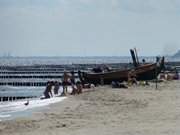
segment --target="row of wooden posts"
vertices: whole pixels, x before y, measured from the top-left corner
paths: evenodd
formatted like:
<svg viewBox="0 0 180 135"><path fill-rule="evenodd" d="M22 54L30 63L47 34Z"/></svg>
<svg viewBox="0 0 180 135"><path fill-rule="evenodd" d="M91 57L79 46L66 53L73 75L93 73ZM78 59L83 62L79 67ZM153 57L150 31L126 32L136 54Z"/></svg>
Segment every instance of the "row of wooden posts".
<svg viewBox="0 0 180 135"><path fill-rule="evenodd" d="M17 79L30 78L34 78L47 79L47 78L51 79L55 78L53 79L62 78L63 76L64 75L60 75L54 74L56 75L0 75L0 79ZM79 75L75 75L76 79L78 76Z"/></svg>
<svg viewBox="0 0 180 135"><path fill-rule="evenodd" d="M8 86L6 85L11 86L46 86L46 82L0 82L0 86Z"/></svg>
<svg viewBox="0 0 180 135"><path fill-rule="evenodd" d="M16 96L18 97L14 96L3 96L5 97L0 97L0 102L2 102L9 101L7 102L12 101L14 101L26 99L38 98L35 96Z"/></svg>

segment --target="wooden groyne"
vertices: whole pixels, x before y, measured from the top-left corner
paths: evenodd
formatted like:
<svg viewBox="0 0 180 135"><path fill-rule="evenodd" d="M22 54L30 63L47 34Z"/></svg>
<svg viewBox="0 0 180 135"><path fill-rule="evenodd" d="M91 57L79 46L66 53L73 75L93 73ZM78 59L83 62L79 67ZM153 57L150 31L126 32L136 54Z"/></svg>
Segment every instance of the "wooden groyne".
<svg viewBox="0 0 180 135"><path fill-rule="evenodd" d="M0 86L8 85L9 86L46 86L47 81L55 80L60 81L62 80L63 75L64 71L69 72L74 71L75 75L75 79L78 79L78 70L90 70L94 67L99 66L96 64L75 64L71 65L43 65L25 66L0 66ZM121 68L126 67L127 64L125 63L117 64L105 64L107 65L113 68L113 69L121 67Z"/></svg>
<svg viewBox="0 0 180 135"><path fill-rule="evenodd" d="M26 99L38 98L35 96L3 96L5 97L0 97L0 102L10 101L14 101Z"/></svg>
<svg viewBox="0 0 180 135"><path fill-rule="evenodd" d="M48 71L50 72L46 71L40 70L42 71L0 71L0 75L3 74L61 74L65 71ZM75 72L76 72L76 71L75 70Z"/></svg>
<svg viewBox="0 0 180 135"><path fill-rule="evenodd" d="M62 78L63 75L55 75L57 74L51 75L15 75L11 74L13 75L0 75L0 79L9 79L13 78L16 79L31 78L43 78L41 79L46 78L53 79ZM76 73L75 77L77 78L78 76Z"/></svg>
<svg viewBox="0 0 180 135"><path fill-rule="evenodd" d="M17 87L24 86L30 86L35 87L33 86L38 87L46 86L47 83L45 82L0 82L0 86L17 86L15 87L19 86Z"/></svg>

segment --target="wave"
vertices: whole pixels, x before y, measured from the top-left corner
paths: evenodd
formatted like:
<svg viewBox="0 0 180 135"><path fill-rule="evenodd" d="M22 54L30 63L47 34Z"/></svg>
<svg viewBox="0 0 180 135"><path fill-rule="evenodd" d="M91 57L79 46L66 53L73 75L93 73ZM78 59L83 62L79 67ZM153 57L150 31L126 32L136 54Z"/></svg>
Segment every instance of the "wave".
<svg viewBox="0 0 180 135"><path fill-rule="evenodd" d="M63 101L63 100L67 98L65 97L52 97L54 98L46 99L42 99L44 100L38 99L33 99L29 100L29 104L27 105L24 104L27 103L27 100L16 101L12 102L1 103L0 106L0 118L7 118L12 117L14 113L22 112L28 110L36 108L45 106L55 103Z"/></svg>

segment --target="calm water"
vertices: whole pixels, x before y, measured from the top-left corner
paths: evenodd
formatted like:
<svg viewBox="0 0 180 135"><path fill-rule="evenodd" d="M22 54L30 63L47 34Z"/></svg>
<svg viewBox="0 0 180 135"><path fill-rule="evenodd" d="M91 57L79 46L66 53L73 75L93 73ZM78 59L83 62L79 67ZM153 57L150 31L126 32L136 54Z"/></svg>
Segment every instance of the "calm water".
<svg viewBox="0 0 180 135"><path fill-rule="evenodd" d="M0 58L0 65L13 65L11 66L19 65L35 65L44 64L53 65L70 64L81 64L102 63L117 63L130 61L130 57L19 57L20 58L16 57L12 58Z"/></svg>
<svg viewBox="0 0 180 135"><path fill-rule="evenodd" d="M131 57L19 57L5 58L1 57L0 60L0 65L8 65L12 66L21 65L35 65L46 64L50 65L73 64L89 64L96 63L94 64L112 63L127 63L132 62L132 61ZM156 57L139 57L140 61L143 59L146 59L147 62L152 62L156 60ZM166 61L180 61L180 58L174 58L166 57Z"/></svg>

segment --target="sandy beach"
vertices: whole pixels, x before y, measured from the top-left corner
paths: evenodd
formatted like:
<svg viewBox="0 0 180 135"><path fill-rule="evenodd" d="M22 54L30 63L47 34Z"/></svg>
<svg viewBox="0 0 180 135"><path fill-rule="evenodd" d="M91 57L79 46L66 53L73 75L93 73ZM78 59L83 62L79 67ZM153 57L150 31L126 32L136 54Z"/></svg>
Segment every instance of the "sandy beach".
<svg viewBox="0 0 180 135"><path fill-rule="evenodd" d="M170 81L158 84L158 90L155 90L155 84L151 82L150 86L134 86L127 89L113 89L109 86L103 86L95 88L95 91L87 92L80 95L74 96L70 96L62 102L51 105L33 113L33 115L27 118L27 117L20 118L13 120L0 122L0 135L99 135L167 135L180 135L180 129L178 125L180 125L180 81Z"/></svg>

